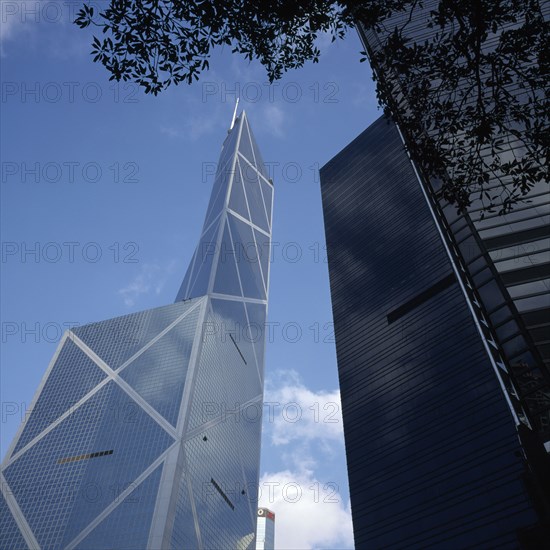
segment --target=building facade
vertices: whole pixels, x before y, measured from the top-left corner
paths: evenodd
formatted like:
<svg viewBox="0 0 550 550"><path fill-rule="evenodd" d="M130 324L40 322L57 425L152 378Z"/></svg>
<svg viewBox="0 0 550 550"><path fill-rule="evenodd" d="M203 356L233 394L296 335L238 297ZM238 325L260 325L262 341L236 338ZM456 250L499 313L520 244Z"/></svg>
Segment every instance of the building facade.
<svg viewBox="0 0 550 550"><path fill-rule="evenodd" d="M540 181L529 191L528 202L518 204L510 214L480 213L484 205L475 199L464 215L442 198L441 183L423 174L421 158L409 158L402 144L414 155L423 155L416 143L406 143L397 126L381 118L321 169L321 178L352 507L357 547L454 547L475 546L540 548L550 537L550 349L548 335L550 328L550 203L548 182ZM357 27L373 69L389 98L389 106L397 120L410 116L408 89L390 67L377 65L377 54L398 28L411 44L433 39L439 28L428 24L440 1L412 3L385 20L375 31ZM513 158L519 140L503 135L502 159ZM489 173L488 192L500 192L498 177ZM549 20L550 4L540 3L540 18ZM524 93L513 81L506 86L510 95ZM425 127L424 134L437 137L440 128ZM440 93L436 84L424 93ZM490 151L483 158L491 165Z"/></svg>
<svg viewBox="0 0 550 550"><path fill-rule="evenodd" d="M441 184L421 173L422 159L416 159L416 166L431 198L440 224L480 294L485 316L490 317L506 359L505 382L511 386L515 385L522 398L512 398L522 422L536 431L539 438L550 453L550 347L547 334L550 329L550 186L547 180L539 180L530 189L525 201L517 204L509 214L500 215L497 210L481 212L484 207L483 199L476 195L464 216L457 215L455 207L442 199L439 192ZM437 9L440 0L428 0L422 4L388 18L384 32L366 31L362 26L358 27L360 37L372 60L384 45L393 28L403 28L409 42L431 40L437 33L436 26L428 28L432 10ZM408 92L391 72L379 69L374 60L373 67L394 99L392 110L406 109ZM511 160L515 158L515 151L523 149L525 145L512 134L502 135L503 142L498 153L499 160ZM484 190L489 194L501 194L503 184L498 171L487 170L487 182ZM505 89L512 96L521 100L529 94L511 78ZM541 19L550 21L550 2L540 2L539 10ZM487 146L482 156L487 168L495 157L495 151ZM425 129L424 134L434 135L441 133L437 127ZM449 99L456 105L462 98L458 94ZM495 37L487 41L487 48L494 47ZM437 94L437 87L427 90L426 95ZM407 144L413 155L422 152ZM506 29L514 28L515 24L509 22ZM541 103L545 92L539 89ZM464 88L466 84L461 82L456 88Z"/></svg>
<svg viewBox="0 0 550 550"><path fill-rule="evenodd" d="M511 238L510 246L525 241L513 235L542 226L544 218L515 233L508 229L485 236L469 215L458 216L454 207L439 202L434 187L424 180L408 157L396 125L381 117L321 169L321 184L355 542L357 548L461 548L465 547L540 548L548 538L548 456L543 445L548 439L549 390L546 365L525 321L526 317L548 323L546 299L520 302L527 274L499 268L487 244ZM496 218L492 222L496 228L512 222ZM531 238L542 240L542 232Z"/></svg>
<svg viewBox="0 0 550 550"><path fill-rule="evenodd" d="M266 508L259 508L258 511L256 538L256 550L275 550L275 513Z"/></svg>
<svg viewBox="0 0 550 550"><path fill-rule="evenodd" d="M1 472L1 549L121 548L131 549L206 548L252 548L255 540L264 374L264 325L266 321L273 190L244 111L236 120L224 142L200 240L174 304L75 328L65 333L36 394L30 412L7 453Z"/></svg>

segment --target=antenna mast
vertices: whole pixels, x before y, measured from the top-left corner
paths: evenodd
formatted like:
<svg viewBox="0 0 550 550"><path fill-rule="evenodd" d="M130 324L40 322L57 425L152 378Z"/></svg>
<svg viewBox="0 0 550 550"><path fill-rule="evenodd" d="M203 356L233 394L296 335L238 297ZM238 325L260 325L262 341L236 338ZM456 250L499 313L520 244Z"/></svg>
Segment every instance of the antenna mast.
<svg viewBox="0 0 550 550"><path fill-rule="evenodd" d="M229 130L231 131L233 129L236 118L238 105L239 103L239 97L237 97L234 111L231 123Z"/></svg>

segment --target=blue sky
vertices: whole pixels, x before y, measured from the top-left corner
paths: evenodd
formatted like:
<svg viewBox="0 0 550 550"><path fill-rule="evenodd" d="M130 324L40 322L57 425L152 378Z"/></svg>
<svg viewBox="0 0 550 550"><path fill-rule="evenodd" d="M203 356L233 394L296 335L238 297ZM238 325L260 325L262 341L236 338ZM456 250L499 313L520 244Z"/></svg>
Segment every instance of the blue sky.
<svg viewBox="0 0 550 550"><path fill-rule="evenodd" d="M269 320L272 329L266 357L266 400L277 404L271 421L266 414L262 452L262 503L277 512L277 539L279 548L349 548L353 546L334 343L318 169L379 116L369 67L359 62L361 45L354 31L342 42L320 41L324 53L320 62L290 73L270 88L262 66L232 55L228 49L215 52L210 71L192 86L180 85L154 97L145 96L134 84L112 84L102 67L91 63L89 35L69 23L73 4L52 1L1 2L1 114L2 348L1 357L2 407L1 440L3 457L66 326L100 320L173 302L198 238L213 181L213 169L232 114L237 91L275 183L273 230L274 249L271 276ZM294 402L300 405L301 419L290 423L294 410L284 406Z"/></svg>

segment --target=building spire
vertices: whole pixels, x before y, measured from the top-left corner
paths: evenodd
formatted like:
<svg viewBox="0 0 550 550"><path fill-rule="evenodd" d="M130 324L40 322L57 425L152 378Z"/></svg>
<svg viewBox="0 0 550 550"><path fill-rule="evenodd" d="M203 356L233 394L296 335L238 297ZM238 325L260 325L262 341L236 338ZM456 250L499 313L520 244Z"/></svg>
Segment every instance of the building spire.
<svg viewBox="0 0 550 550"><path fill-rule="evenodd" d="M265 177L265 168L244 111L240 111L240 117L234 120L222 148L207 210L200 239L175 301L186 300L207 294L236 296L265 301L268 284L269 263L263 249L270 240L273 193L272 187ZM255 259L263 258L263 262L237 261L236 257L226 258L226 254L240 254L243 246L258 246Z"/></svg>
<svg viewBox="0 0 550 550"><path fill-rule="evenodd" d="M237 110L239 102L239 97L237 97L233 115L229 130L231 131L233 129L236 118Z"/></svg>

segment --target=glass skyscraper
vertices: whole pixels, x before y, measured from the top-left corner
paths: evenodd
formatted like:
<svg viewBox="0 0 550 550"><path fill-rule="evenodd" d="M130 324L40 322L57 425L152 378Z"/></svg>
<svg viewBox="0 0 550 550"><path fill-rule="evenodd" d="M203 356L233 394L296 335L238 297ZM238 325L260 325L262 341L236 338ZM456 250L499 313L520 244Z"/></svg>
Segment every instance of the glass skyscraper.
<svg viewBox="0 0 550 550"><path fill-rule="evenodd" d="M406 152L398 126L381 117L321 169L321 183L355 541L358 548L462 548L467 547L542 548L550 538L550 388L548 334L550 330L550 204L548 182L540 182L532 188L525 202L503 217L491 212L480 219L481 202L474 200L467 213L461 214L441 196L441 183L428 178ZM387 19L377 32L358 29L371 61L396 26L403 25L410 41L423 41L437 30L427 25L427 18L440 2L427 0ZM374 69L393 95L396 108L407 110L407 92L398 79L373 64ZM489 178L488 189L498 189L498 182Z"/></svg>
<svg viewBox="0 0 550 550"><path fill-rule="evenodd" d="M36 394L27 420L23 423L4 460L1 475L1 549L86 549L253 548L256 526L264 371L264 328L267 311L273 189L244 111L236 120L224 142L200 240L174 304L75 328L65 333Z"/></svg>
<svg viewBox="0 0 550 550"><path fill-rule="evenodd" d="M538 425L535 419L547 416L549 394L542 371L539 377L530 374L526 365L522 372L527 387L518 387L512 378L520 360L533 352L527 339L519 344L513 330L522 320L511 299L500 298L506 289L489 263L490 276L481 281L470 275L468 260L477 260L461 255L452 232L446 230L433 202L408 157L395 124L381 117L321 169L321 182L354 534L356 548L463 548L467 547L542 548L548 539L547 522L548 458L542 443L547 424ZM544 299L534 304L532 311L543 316L545 304ZM526 407L537 402L539 415L533 419Z"/></svg>
<svg viewBox="0 0 550 550"><path fill-rule="evenodd" d="M547 333L550 329L550 189L548 180L540 179L530 188L525 201L518 203L510 213L500 216L497 208L480 214L484 205L480 192L472 193L472 202L465 216L458 216L453 205L443 200L439 191L442 184L420 173L428 185L425 190L433 197L436 213L446 233L452 235L458 254L462 257L486 306L486 313L498 325L507 321L500 329L507 353L514 357L508 373L522 391L530 392L535 384L545 383L546 393L550 390L550 381L547 376L550 368L550 350ZM366 31L359 25L360 38L372 59L384 44L394 26L402 27L409 43L433 38L438 31L427 24L431 11L437 8L440 0L428 0L421 5L411 6L410 23L408 10L395 14L385 21L385 31ZM533 425L550 453L550 399L538 392L522 402L523 412L518 409L520 417L529 417L527 423ZM491 147L484 148L483 159L487 167L496 156L501 160L511 160L526 147L512 134L502 134L503 144L498 147L498 156ZM486 194L502 194L502 185L513 186L496 170L487 169ZM392 89L392 97L404 98L401 109L407 102L407 92L396 77L385 70L383 78L386 86ZM506 93L523 101L530 94L512 80L505 85ZM550 2L540 2L540 19L550 21ZM436 136L441 131L435 126L424 132ZM544 89L532 92L543 102ZM496 36L487 41L487 48L494 47ZM437 94L437 87L433 86L425 94ZM458 106L460 99L458 95L451 100ZM460 90L466 86L460 82L456 87ZM530 353L515 355L513 350ZM422 163L417 159L417 167L420 172ZM374 61L374 70L381 74ZM540 150L540 164L544 162ZM514 26L507 24L506 31ZM504 301L509 306L503 309ZM516 320L510 322L515 313Z"/></svg>
<svg viewBox="0 0 550 550"><path fill-rule="evenodd" d="M275 550L275 513L266 508L259 508L258 511L257 529L256 536L256 541L255 550Z"/></svg>

